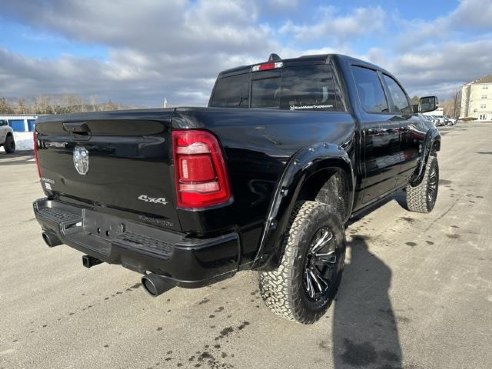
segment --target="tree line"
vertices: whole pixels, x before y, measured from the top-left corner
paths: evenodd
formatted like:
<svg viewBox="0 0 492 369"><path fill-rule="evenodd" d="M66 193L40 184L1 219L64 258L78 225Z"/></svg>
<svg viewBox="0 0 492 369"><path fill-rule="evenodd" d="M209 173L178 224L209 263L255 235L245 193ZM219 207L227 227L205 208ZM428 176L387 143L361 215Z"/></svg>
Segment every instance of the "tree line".
<svg viewBox="0 0 492 369"><path fill-rule="evenodd" d="M92 96L88 99L78 95L67 94L59 96L50 96L46 95L38 96L30 100L22 98L14 99L8 99L4 97L0 97L0 114L31 114L35 115L46 114L60 114L85 112L108 111L126 109L131 108L131 106L113 102L110 100L106 102L98 102L96 97ZM452 98L447 100L441 101L439 105L444 108L444 114L454 118L458 118L460 113L461 95L461 91L457 91ZM411 97L411 105L418 104L419 100L418 96Z"/></svg>
<svg viewBox="0 0 492 369"><path fill-rule="evenodd" d="M16 99L8 99L4 97L0 97L0 114L30 114L34 115L47 114L60 114L84 112L106 111L126 109L130 106L110 101L104 102L98 102L94 95L88 99L78 95L68 95L52 96L44 95L29 99L20 98Z"/></svg>

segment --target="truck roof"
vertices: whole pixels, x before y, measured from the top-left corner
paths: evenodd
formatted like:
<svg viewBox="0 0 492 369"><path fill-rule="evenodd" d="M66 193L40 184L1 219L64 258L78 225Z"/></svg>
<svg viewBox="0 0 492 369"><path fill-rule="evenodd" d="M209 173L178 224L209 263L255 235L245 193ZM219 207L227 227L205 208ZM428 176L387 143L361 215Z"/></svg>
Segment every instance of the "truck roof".
<svg viewBox="0 0 492 369"><path fill-rule="evenodd" d="M341 54L319 54L315 55L306 55L295 58L293 58L274 60L283 62L285 66L291 65L299 63L326 63L332 59L337 59L346 61L371 68L378 69L386 72L383 68L362 60L345 55ZM228 75L249 72L254 65L272 62L272 60L268 61L264 61L249 65L245 65L225 70L219 73L219 78L223 77Z"/></svg>

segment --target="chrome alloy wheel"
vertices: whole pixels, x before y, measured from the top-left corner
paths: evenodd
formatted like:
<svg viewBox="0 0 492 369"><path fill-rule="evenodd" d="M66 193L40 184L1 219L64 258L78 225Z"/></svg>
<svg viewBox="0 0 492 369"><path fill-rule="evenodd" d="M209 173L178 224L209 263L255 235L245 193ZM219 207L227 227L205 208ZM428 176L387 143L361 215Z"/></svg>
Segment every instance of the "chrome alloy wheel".
<svg viewBox="0 0 492 369"><path fill-rule="evenodd" d="M331 287L335 287L335 280L337 272L337 265L338 257L337 253L336 240L333 234L326 226L318 230L314 236L312 241L309 247L304 268L303 283L305 291L310 300L317 301L327 296Z"/></svg>

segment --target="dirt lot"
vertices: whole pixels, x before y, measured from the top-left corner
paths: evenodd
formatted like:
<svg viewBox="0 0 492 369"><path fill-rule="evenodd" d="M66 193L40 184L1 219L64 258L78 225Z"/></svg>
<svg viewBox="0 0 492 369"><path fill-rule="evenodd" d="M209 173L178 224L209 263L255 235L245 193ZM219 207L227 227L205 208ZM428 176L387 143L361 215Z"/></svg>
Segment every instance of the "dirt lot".
<svg viewBox="0 0 492 369"><path fill-rule="evenodd" d="M438 203L433 213L425 215L406 212L399 203L403 203L401 194L350 225L347 231L349 242L347 266L338 299L327 315L316 325L303 326L277 318L268 311L259 297L255 272L246 272L211 287L195 290L174 289L155 299L148 296L139 284L141 276L117 266L101 265L88 270L82 267L81 254L65 246L49 249L44 245L31 208L32 201L42 195L32 156L19 154L11 157L0 152L0 248L2 264L0 271L0 369L23 368L241 368L399 368L418 369L441 368L491 368L492 358L492 124L471 123L443 129L442 150L439 155L441 174Z"/></svg>

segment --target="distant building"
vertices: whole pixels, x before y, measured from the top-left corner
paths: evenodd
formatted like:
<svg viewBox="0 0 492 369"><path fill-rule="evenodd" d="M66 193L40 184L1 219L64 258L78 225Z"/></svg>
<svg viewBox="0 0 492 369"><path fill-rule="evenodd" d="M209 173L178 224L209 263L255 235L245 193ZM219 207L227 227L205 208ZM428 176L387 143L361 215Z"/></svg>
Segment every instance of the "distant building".
<svg viewBox="0 0 492 369"><path fill-rule="evenodd" d="M478 120L492 121L492 75L488 75L478 80L465 84L462 88L461 108L460 113L460 118L474 118Z"/></svg>
<svg viewBox="0 0 492 369"><path fill-rule="evenodd" d="M11 126L14 132L32 132L34 129L35 120L39 117L36 115L28 115L22 114L18 115L8 114L0 114L0 120L4 120L8 121L9 126Z"/></svg>

